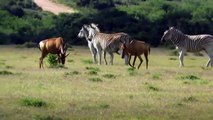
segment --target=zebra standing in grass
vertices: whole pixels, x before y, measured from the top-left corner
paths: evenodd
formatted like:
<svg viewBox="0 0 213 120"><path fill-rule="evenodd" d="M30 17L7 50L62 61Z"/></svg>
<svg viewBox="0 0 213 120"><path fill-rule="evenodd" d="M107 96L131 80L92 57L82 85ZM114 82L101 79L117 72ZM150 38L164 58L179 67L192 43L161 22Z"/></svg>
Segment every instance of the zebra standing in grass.
<svg viewBox="0 0 213 120"><path fill-rule="evenodd" d="M124 33L117 33L111 34L101 33L99 29L96 24L91 23L89 26L89 30L88 28L89 34L88 39L90 39L92 43L98 54L98 60L99 60L98 64L100 65L101 63L101 59L102 51L104 52L104 56L105 64L107 64L106 56L106 52L110 54L110 64L113 65L113 60L114 56L113 54L114 52L118 53L119 49L120 51L121 42L126 42L124 43L128 44L130 40L130 36L128 34ZM128 57L125 57L125 64L128 64Z"/></svg>
<svg viewBox="0 0 213 120"><path fill-rule="evenodd" d="M211 63L211 67L213 67L213 36L211 35L206 34L198 35L187 35L183 33L179 30L174 27L170 27L169 30L167 30L165 31L163 37L162 35L161 42L163 39L168 40L170 39L173 43L173 44L177 46L177 47L180 51L179 60L180 58L180 67L182 67L184 66L183 62L184 54L187 52L198 52L202 50L205 50L209 57L209 61L207 62L206 67L208 67Z"/></svg>
<svg viewBox="0 0 213 120"><path fill-rule="evenodd" d="M96 57L97 53L97 52L92 43L88 38L89 32L88 33L89 25L83 25L81 29L78 34L78 37L81 38L86 38L88 45L89 48L93 58L93 62L96 63L97 63Z"/></svg>

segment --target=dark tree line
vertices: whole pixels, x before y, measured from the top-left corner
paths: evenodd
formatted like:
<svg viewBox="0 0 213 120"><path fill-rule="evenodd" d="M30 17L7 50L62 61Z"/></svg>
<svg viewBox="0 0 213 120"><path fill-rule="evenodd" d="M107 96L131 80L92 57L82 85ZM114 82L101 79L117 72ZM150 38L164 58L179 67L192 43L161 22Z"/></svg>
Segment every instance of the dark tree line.
<svg viewBox="0 0 213 120"><path fill-rule="evenodd" d="M51 37L61 36L70 43L77 45L86 44L85 40L77 38L77 35L83 24L88 24L92 22L99 24L100 30L107 33L120 32L126 32L136 39L143 40L150 43L155 46L160 45L160 39L164 31L170 26L175 26L185 33L190 34L203 34L201 33L213 34L213 0L197 0L149 0L144 1L140 0L130 0L132 1L124 0L115 0L111 1L114 5L109 7L105 7L100 6L104 4L111 5L110 1L106 0L73 0L80 12L79 13L71 14L60 14L58 17L50 13L44 13L31 0L25 1L27 0L8 0L6 1L0 1L0 44L22 44L26 42L33 42L37 43L41 40ZM61 2L66 1L63 3L67 4L67 0L61 0ZM93 5L98 3L98 7ZM90 3L83 3L88 1ZM127 1L129 4L125 5Z"/></svg>

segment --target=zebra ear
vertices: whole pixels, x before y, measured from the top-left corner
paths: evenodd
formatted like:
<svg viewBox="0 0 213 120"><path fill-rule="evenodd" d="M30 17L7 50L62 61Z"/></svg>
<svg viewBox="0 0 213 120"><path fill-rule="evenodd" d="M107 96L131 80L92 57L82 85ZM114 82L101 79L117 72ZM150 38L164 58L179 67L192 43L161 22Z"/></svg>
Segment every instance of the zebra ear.
<svg viewBox="0 0 213 120"><path fill-rule="evenodd" d="M175 28L176 27L172 26L168 29L170 30Z"/></svg>

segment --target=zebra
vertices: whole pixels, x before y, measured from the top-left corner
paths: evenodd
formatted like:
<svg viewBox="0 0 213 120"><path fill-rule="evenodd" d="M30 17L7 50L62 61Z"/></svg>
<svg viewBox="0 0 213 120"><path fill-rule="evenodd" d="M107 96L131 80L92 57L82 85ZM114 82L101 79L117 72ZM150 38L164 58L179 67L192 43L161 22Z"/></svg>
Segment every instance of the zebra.
<svg viewBox="0 0 213 120"><path fill-rule="evenodd" d="M108 64L106 58L106 53L109 53L110 57L110 64L113 65L113 60L114 56L113 54L114 52L118 53L119 49L120 51L121 41L126 43L127 44L128 44L130 40L130 36L128 34L124 33L123 32L110 34L102 33L100 31L96 24L92 23L91 23L88 30L89 32L88 39L91 40L91 41L93 45L97 51L98 55L98 64L101 65L101 58L102 52L103 50L105 63L106 65ZM127 66L128 62L128 58L129 57L125 56L125 63Z"/></svg>
<svg viewBox="0 0 213 120"><path fill-rule="evenodd" d="M88 33L89 25L83 25L81 29L78 34L78 37L81 38L86 38L88 45L89 48L93 58L93 63L97 63L97 58L96 60L97 52L91 41L88 39L89 31Z"/></svg>
<svg viewBox="0 0 213 120"><path fill-rule="evenodd" d="M211 62L211 67L213 67L213 36L208 34L194 35L187 35L183 33L179 30L174 27L170 27L169 30L167 30L165 31L163 37L162 35L161 41L165 40L169 40L170 39L176 47L180 50L179 57L180 63L180 67L182 67L184 66L183 62L184 54L187 52L198 52L202 50L203 50L208 54L209 58L208 62L207 62L206 66L207 68L210 64Z"/></svg>

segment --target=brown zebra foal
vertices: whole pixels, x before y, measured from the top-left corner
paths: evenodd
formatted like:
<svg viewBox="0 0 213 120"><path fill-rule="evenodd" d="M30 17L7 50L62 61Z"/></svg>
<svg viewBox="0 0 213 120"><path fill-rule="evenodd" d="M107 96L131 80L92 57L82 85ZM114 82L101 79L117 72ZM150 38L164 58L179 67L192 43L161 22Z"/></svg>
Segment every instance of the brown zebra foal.
<svg viewBox="0 0 213 120"><path fill-rule="evenodd" d="M150 45L142 41L134 40L132 40L127 47L124 43L122 43L121 48L122 50L123 48L122 58L123 58L125 54L129 56L129 65L134 68L135 68L134 65L135 65L136 57L138 57L140 61L140 65L139 63L138 68L139 69L143 61L143 59L141 57L142 54L144 54L146 61L146 69L148 69L148 55L150 52ZM131 58L131 56L135 56L134 58L133 65L130 64Z"/></svg>

